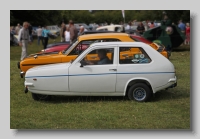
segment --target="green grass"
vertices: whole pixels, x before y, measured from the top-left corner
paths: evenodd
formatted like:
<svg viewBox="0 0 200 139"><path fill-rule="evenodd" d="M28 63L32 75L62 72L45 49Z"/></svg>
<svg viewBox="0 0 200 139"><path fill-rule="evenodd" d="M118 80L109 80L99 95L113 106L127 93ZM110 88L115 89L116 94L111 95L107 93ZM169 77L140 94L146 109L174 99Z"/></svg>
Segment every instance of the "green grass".
<svg viewBox="0 0 200 139"><path fill-rule="evenodd" d="M176 73L178 80L178 86L174 88L157 92L151 102L141 103L129 100L125 97L83 97L75 96L77 97L67 96L54 96L51 101L47 102L41 101L34 101L29 91L26 95L24 92L24 79L20 78L19 73L20 71L17 67L17 62L20 60L21 50L20 46L11 46L10 49L10 128L13 129L190 129L190 56L190 51L189 46L182 46L173 51L170 60L174 65L176 69ZM33 44L28 46L28 53L31 54L40 51L44 47L36 45L38 44L34 40ZM50 43L54 42L50 39ZM58 42L59 38L55 40Z"/></svg>

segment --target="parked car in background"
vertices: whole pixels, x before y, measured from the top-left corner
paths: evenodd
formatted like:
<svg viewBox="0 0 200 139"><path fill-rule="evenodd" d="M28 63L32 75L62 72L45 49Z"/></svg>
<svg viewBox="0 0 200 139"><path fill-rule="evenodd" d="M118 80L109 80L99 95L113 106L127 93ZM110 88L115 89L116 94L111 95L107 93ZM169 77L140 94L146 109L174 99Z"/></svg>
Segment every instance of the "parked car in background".
<svg viewBox="0 0 200 139"><path fill-rule="evenodd" d="M82 53L71 62L65 62L57 64L52 64L34 67L30 69L26 72L24 86L25 84L25 93L31 91L33 100L50 100L52 95L82 96L128 96L129 100L134 100L138 102L145 102L150 100L153 94L163 89L175 87L177 84L174 65L154 49L145 43L137 42L103 42L92 44L87 50Z"/></svg>
<svg viewBox="0 0 200 139"><path fill-rule="evenodd" d="M68 62L72 60L73 60L86 49L93 43L100 42L124 42L134 42L134 41L130 36L129 34L123 33L100 33L96 34L93 34L81 35L64 50L59 52L55 52L49 53L48 52L33 54L30 55L18 63L18 67L21 71L20 74L22 79L27 70L35 66L41 65L45 65L49 64L58 63ZM159 47L153 43L152 44L147 46L152 47L156 50L159 50ZM167 51L163 50L164 51L160 52L161 54L167 58ZM89 42L89 44L84 44L87 42Z"/></svg>
<svg viewBox="0 0 200 139"><path fill-rule="evenodd" d="M85 30L85 31L89 31L90 29L90 28L87 24L83 23L74 23L76 24L80 27L81 26L83 26Z"/></svg>
<svg viewBox="0 0 200 139"><path fill-rule="evenodd" d="M95 23L94 23L90 23L89 26L90 30L97 30L95 29L99 27L99 25Z"/></svg>
<svg viewBox="0 0 200 139"><path fill-rule="evenodd" d="M166 50L165 46L157 42L154 42L154 43L144 38L144 37L131 34L130 35L130 36L134 41L139 42L143 42L147 44L148 44L159 52L160 52L166 57L169 59L170 55L170 54L168 51L166 54ZM67 42L60 42L56 43L47 45L47 48L40 51L42 52L39 53L44 53L59 52L64 50L68 48L70 44ZM88 34L105 33L115 33L117 32L109 31L86 31L81 35ZM86 42L84 42L84 46L86 44L88 45L92 42L90 41ZM84 48L86 48L85 46Z"/></svg>
<svg viewBox="0 0 200 139"><path fill-rule="evenodd" d="M46 49L41 50L41 54L42 53L46 52L45 53L55 52L59 52L68 48L70 44L67 42L57 42L59 43L48 44ZM161 48L165 49L165 47L163 45L161 46L156 43L153 44L152 42L146 39L141 36L137 36L137 35L130 34L130 36L134 41L139 42L143 42L150 45L150 44L153 45L158 45L155 47L158 47L157 51L158 49L158 51L162 50ZM81 35L88 34L104 33L115 33L117 32L109 31L86 31ZM88 43L90 42L85 42Z"/></svg>
<svg viewBox="0 0 200 139"><path fill-rule="evenodd" d="M102 26L97 28L96 30L99 31L110 31L121 32L125 32L125 30L123 26L124 25L108 25L106 26Z"/></svg>
<svg viewBox="0 0 200 139"><path fill-rule="evenodd" d="M34 26L31 28L33 29L32 34L32 36L34 39L37 38L37 34L36 30L39 28Z"/></svg>
<svg viewBox="0 0 200 139"><path fill-rule="evenodd" d="M60 35L60 28L56 25L50 25L52 26L47 26L47 29L49 29L52 35L53 34L54 34L58 36Z"/></svg>

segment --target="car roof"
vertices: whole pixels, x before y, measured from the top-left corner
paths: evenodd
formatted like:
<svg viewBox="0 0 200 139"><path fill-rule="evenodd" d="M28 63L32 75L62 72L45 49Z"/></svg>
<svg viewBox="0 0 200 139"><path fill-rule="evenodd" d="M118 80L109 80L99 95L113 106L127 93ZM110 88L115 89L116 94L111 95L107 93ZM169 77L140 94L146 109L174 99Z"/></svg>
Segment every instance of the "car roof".
<svg viewBox="0 0 200 139"><path fill-rule="evenodd" d="M108 25L104 26L98 27L101 28L114 27L123 27L123 25Z"/></svg>
<svg viewBox="0 0 200 139"><path fill-rule="evenodd" d="M102 46L109 45L114 45L114 47L118 47L119 44L121 48L122 47L127 47L127 45L137 46L141 46L145 47L150 48L149 45L145 44L147 43L139 42L96 42L98 43L94 43L90 46L91 48L96 46L96 45L100 46L104 45Z"/></svg>
<svg viewBox="0 0 200 139"><path fill-rule="evenodd" d="M103 30L99 31L97 30L94 30L90 31L85 31L81 34L83 35L86 34L90 34L103 33L118 33L120 32L110 31L101 31Z"/></svg>
<svg viewBox="0 0 200 139"><path fill-rule="evenodd" d="M93 39L98 38L113 38L117 39L119 37L129 36L129 34L125 33L98 33L94 34L86 34L79 36L78 40L79 39L80 40L91 39L95 38Z"/></svg>

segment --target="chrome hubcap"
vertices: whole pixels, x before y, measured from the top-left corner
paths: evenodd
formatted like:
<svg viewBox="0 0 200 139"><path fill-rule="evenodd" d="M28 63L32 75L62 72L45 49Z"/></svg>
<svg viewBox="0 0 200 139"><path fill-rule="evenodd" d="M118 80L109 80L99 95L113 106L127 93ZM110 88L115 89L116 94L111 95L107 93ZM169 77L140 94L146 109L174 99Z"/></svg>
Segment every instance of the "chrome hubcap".
<svg viewBox="0 0 200 139"><path fill-rule="evenodd" d="M139 87L135 89L134 89L133 93L133 97L137 100L140 101L144 99L145 99L146 95L146 92L143 88Z"/></svg>

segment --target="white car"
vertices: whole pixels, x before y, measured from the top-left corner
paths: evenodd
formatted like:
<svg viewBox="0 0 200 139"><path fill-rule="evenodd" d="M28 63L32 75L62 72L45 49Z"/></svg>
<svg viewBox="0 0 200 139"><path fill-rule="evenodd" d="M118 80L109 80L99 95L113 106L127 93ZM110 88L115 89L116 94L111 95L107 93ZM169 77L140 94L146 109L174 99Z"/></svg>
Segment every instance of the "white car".
<svg viewBox="0 0 200 139"><path fill-rule="evenodd" d="M32 92L32 96L34 100L50 100L51 95L88 96L127 96L131 100L135 100L139 102L148 101L153 94L161 90L174 87L177 85L177 81L173 64L158 52L147 44L140 42L101 42L99 43L94 43L77 57L72 61L68 63L52 64L34 67L28 70L25 75L25 94L29 91Z"/></svg>
<svg viewBox="0 0 200 139"><path fill-rule="evenodd" d="M98 31L112 31L121 32L125 30L123 26L124 25L108 25L106 26L102 26L95 29Z"/></svg>
<svg viewBox="0 0 200 139"><path fill-rule="evenodd" d="M47 26L47 29L49 29L52 35L53 34L54 34L58 36L60 35L60 28L56 25L50 25L52 26Z"/></svg>

